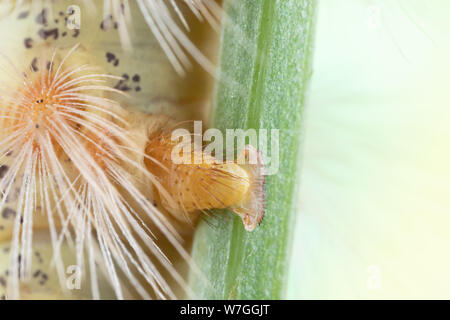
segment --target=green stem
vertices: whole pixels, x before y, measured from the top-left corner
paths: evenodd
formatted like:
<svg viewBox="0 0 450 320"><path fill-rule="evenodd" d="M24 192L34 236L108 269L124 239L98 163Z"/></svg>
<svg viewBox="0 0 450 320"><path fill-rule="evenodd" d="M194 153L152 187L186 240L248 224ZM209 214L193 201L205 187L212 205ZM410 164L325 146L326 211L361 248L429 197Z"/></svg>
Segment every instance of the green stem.
<svg viewBox="0 0 450 320"><path fill-rule="evenodd" d="M302 113L307 85L311 75L311 52L316 0L226 0L224 6L227 17L224 22L219 63L220 76L216 86L215 104L212 125L224 132L228 129L268 129L269 136L272 129L279 129L279 169L276 174L267 176L266 187L266 214L261 226L251 233L245 231L240 219L229 214L219 214L212 221L214 227L202 222L196 233L193 246L194 260L208 280L208 285L192 271L189 281L200 299L282 299L286 285L290 245L295 219L299 177L299 151L301 136ZM269 138L268 155L276 151L271 149Z"/></svg>

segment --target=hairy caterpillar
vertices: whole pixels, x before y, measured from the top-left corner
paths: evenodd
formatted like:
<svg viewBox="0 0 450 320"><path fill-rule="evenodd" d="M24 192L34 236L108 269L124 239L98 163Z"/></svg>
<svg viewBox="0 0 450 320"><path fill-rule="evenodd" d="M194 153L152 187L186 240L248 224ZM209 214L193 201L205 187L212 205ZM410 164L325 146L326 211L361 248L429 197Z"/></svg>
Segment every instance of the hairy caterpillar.
<svg viewBox="0 0 450 320"><path fill-rule="evenodd" d="M247 229L251 230L261 221L264 210L263 166L259 158L257 165L242 165L231 162L223 163L213 159L200 165L187 164L174 165L169 157L174 146L169 130L178 122L164 115L131 110L129 106L150 96L149 92L136 102L122 94L133 95L122 86L129 79L136 84L133 94L138 93L137 82L145 90L146 84L140 81L141 75L113 75L104 71L120 64L116 55L108 51L102 63L96 46L79 34L70 41L46 38L41 42L23 40L28 49L14 61L5 53L1 70L8 81L3 83L0 108L1 138L0 143L2 206L0 236L4 256L0 261L0 296L10 299L25 297L86 297L86 292L74 294L66 288L66 265L72 263L82 269L84 285L92 298L176 298L178 293L176 287L185 292L189 290L179 270L174 267L170 255L180 256L186 263L191 263L188 252L182 244L182 235L186 225L194 225L201 211L205 212L214 208L230 208L241 216ZM45 32L49 30L48 12L40 8L37 21ZM36 268L36 264L45 265L48 270L56 269L56 275ZM243 159L256 152L249 148L243 151ZM115 1L111 1L113 8L128 8ZM68 45L75 40L82 45ZM18 1L16 10L24 7ZM116 82L114 88L108 84L112 81Z"/></svg>

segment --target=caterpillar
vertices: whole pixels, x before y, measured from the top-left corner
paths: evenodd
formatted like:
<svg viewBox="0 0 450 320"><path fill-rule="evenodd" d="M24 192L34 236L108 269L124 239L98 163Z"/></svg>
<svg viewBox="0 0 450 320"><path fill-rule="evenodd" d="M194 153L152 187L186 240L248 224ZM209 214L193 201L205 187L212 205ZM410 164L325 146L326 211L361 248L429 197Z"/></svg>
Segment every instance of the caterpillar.
<svg viewBox="0 0 450 320"><path fill-rule="evenodd" d="M196 157L198 152L204 160L201 164L172 162L172 154L178 143L171 138L171 131L183 120L196 119L198 112L190 113L178 107L170 114L149 108L147 99L156 101L152 106L161 104L159 99L151 98L173 90L152 88L152 82L124 61L131 61L139 51L132 45L125 19L136 7L125 1L105 1L105 12L112 11L93 23L100 34L106 34L115 41L105 49L81 31L71 33L53 26L68 17L63 9L67 2L59 1L34 8L33 16L30 2L7 2L13 13L8 13L4 19L23 22L27 19L38 25L38 39L27 36L2 51L0 102L0 241L0 297L7 299L32 298L65 298L172 299L192 293L177 262L196 269L185 244L198 219L216 208L228 208L240 216L247 230L252 230L261 222L264 212L264 166L258 152L248 145L236 161L222 161L194 146L189 157ZM136 1L175 74L171 79L178 79L188 66L187 57L180 52L181 44L202 62L206 61L195 46L174 24L169 4L184 26L189 24L174 1ZM219 8L210 1L186 2L187 9L213 22L206 8ZM82 279L67 277L68 265ZM137 71L116 72L123 66ZM257 157L257 163L248 164L248 157ZM109 35L108 23L118 32ZM123 61L112 49L127 57ZM85 7L93 6L93 2L83 1ZM11 51L21 48L13 58ZM157 35L172 29L161 38ZM144 53L140 59L149 58Z"/></svg>

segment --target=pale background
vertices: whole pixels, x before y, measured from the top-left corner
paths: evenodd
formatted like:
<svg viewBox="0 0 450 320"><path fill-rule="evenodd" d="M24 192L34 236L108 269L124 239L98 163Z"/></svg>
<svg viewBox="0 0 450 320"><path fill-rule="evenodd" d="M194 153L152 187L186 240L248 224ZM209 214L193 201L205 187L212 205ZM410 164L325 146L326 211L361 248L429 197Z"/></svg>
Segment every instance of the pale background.
<svg viewBox="0 0 450 320"><path fill-rule="evenodd" d="M289 280L288 298L352 299L357 298L450 298L450 47L450 0L380 0L376 1L352 0L321 0L319 5L313 78L306 113L299 212Z"/></svg>

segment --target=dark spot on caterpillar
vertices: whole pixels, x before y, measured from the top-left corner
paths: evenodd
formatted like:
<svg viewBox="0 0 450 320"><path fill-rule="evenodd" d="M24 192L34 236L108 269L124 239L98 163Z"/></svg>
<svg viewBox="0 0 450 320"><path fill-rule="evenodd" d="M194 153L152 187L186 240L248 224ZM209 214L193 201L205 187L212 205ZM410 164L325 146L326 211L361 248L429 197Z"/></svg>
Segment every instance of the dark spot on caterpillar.
<svg viewBox="0 0 450 320"><path fill-rule="evenodd" d="M60 11L59 14L59 16L64 16L64 12Z"/></svg>
<svg viewBox="0 0 450 320"><path fill-rule="evenodd" d="M40 127L39 124L36 124L35 127L37 129L41 128Z"/></svg>
<svg viewBox="0 0 450 320"><path fill-rule="evenodd" d="M20 275L21 271L22 263L21 265L22 260L22 256L20 253L17 257L17 271Z"/></svg>
<svg viewBox="0 0 450 320"><path fill-rule="evenodd" d="M37 251L36 250L35 255L38 259L39 263L42 264L43 262L43 260L39 252Z"/></svg>
<svg viewBox="0 0 450 320"><path fill-rule="evenodd" d="M39 283L40 285L44 285L47 281L48 280L48 276L44 273L42 273L41 277L41 281Z"/></svg>
<svg viewBox="0 0 450 320"><path fill-rule="evenodd" d="M100 25L100 29L105 31L110 29L111 27L111 23L113 19L113 17L114 16L110 15L105 18L105 19L101 21Z"/></svg>
<svg viewBox="0 0 450 320"><path fill-rule="evenodd" d="M45 40L50 37L53 36L54 40L58 39L58 37L59 33L57 28L46 30L42 28L38 31L38 34L41 38Z"/></svg>
<svg viewBox="0 0 450 320"><path fill-rule="evenodd" d="M0 225L0 230L4 230L4 226Z"/></svg>
<svg viewBox="0 0 450 320"><path fill-rule="evenodd" d="M6 165L1 165L0 168L0 179L2 179L5 175L6 173L9 169L10 168Z"/></svg>
<svg viewBox="0 0 450 320"><path fill-rule="evenodd" d="M126 92L131 90L132 89L125 84L122 85L116 88L119 90Z"/></svg>
<svg viewBox="0 0 450 320"><path fill-rule="evenodd" d="M25 12L21 12L18 16L17 19L24 19L28 17L29 13L29 11L23 11Z"/></svg>
<svg viewBox="0 0 450 320"><path fill-rule="evenodd" d="M34 278L37 278L41 273L40 269L39 271L38 269L33 275Z"/></svg>
<svg viewBox="0 0 450 320"><path fill-rule="evenodd" d="M0 277L0 285L5 288L6 286L6 280L2 277Z"/></svg>
<svg viewBox="0 0 450 320"><path fill-rule="evenodd" d="M113 53L107 52L106 54L107 62L109 63L117 58L115 56Z"/></svg>
<svg viewBox="0 0 450 320"><path fill-rule="evenodd" d="M27 39L24 39L24 42L25 48L29 49L33 47L32 46L33 39L29 38L25 38Z"/></svg>
<svg viewBox="0 0 450 320"><path fill-rule="evenodd" d="M130 80L130 76L126 73L122 75L122 78L124 79L118 80L120 81L116 84L114 88L125 92L132 90L133 88L126 84ZM140 80L140 76L137 74L136 74L132 77L132 81L135 82L139 82ZM138 86L134 88L136 92L138 92L142 89L140 88L142 87Z"/></svg>
<svg viewBox="0 0 450 320"><path fill-rule="evenodd" d="M80 30L79 29L75 29L73 35L72 34L73 38L77 38L79 36L80 32Z"/></svg>
<svg viewBox="0 0 450 320"><path fill-rule="evenodd" d="M32 61L30 66L32 71L34 72L38 72L39 70L37 66L37 62L38 62L37 58L35 57Z"/></svg>
<svg viewBox="0 0 450 320"><path fill-rule="evenodd" d="M14 218L16 215L16 211L8 207L7 207L3 210L2 215L2 217L7 220L11 218Z"/></svg>
<svg viewBox="0 0 450 320"><path fill-rule="evenodd" d="M46 25L47 23L47 10L46 8L41 11L41 12L36 18L35 20L37 24Z"/></svg>
<svg viewBox="0 0 450 320"><path fill-rule="evenodd" d="M117 58L116 57L113 53L107 52L106 54L107 62L109 63L113 62L113 64L114 66L118 66L119 62L119 59Z"/></svg>
<svg viewBox="0 0 450 320"><path fill-rule="evenodd" d="M56 19L54 21L56 24L60 22L58 21L60 20Z"/></svg>
<svg viewBox="0 0 450 320"><path fill-rule="evenodd" d="M132 89L128 86L126 84L124 80L120 80L115 86L114 88L118 90L120 90L126 92L131 90Z"/></svg>
<svg viewBox="0 0 450 320"><path fill-rule="evenodd" d="M67 35L67 32L65 31L61 34L63 38L64 37Z"/></svg>
<svg viewBox="0 0 450 320"><path fill-rule="evenodd" d="M139 82L140 80L140 76L137 74L135 74L132 79L134 82Z"/></svg>

